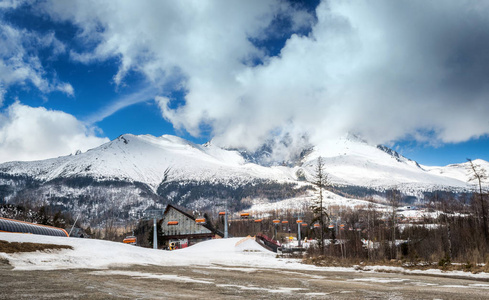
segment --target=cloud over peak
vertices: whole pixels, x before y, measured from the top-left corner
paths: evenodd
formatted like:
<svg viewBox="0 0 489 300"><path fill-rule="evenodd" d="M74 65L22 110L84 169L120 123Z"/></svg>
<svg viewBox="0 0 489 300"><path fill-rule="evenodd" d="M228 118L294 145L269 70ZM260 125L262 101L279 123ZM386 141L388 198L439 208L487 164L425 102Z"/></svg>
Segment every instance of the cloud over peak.
<svg viewBox="0 0 489 300"><path fill-rule="evenodd" d="M264 1L178 1L111 2L89 1L45 1L38 4L39 11L56 22L70 22L79 29L77 39L86 47L70 51L72 59L86 64L117 58L119 63L114 78L115 84L122 85L131 71L143 74L149 83L160 95L155 98L164 117L176 128L198 136L204 128L210 130L215 143L232 147L257 147L271 136L283 134L300 137L307 133L312 143L353 132L374 143L384 143L407 138L423 142L456 143L489 134L489 82L487 72L489 65L489 5L479 1L451 1L442 3L421 1L321 1L314 14L283 1ZM278 52L268 51L277 36L286 36ZM170 93L175 90L185 91L183 99L174 99Z"/></svg>

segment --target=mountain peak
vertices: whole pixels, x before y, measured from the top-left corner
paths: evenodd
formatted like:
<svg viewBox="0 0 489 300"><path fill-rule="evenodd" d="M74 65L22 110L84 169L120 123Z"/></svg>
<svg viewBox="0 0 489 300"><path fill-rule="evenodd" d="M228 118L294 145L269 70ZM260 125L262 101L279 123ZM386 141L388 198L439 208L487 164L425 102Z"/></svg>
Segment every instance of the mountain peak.
<svg viewBox="0 0 489 300"><path fill-rule="evenodd" d="M305 157L312 152L313 147L308 140L307 136L293 137L287 134L269 139L255 150L239 149L228 149L231 150L235 150L239 152L247 162L267 167L276 166L285 166L292 167L300 165Z"/></svg>
<svg viewBox="0 0 489 300"><path fill-rule="evenodd" d="M122 135L117 138L117 140L123 142L124 144L128 144L129 142L129 136L127 133L126 135Z"/></svg>
<svg viewBox="0 0 489 300"><path fill-rule="evenodd" d="M396 151L386 146L382 145L377 145L377 149L378 149L388 154L399 162L402 163L411 163L416 165L417 167L422 169L422 168L417 162L407 158L403 156Z"/></svg>
<svg viewBox="0 0 489 300"><path fill-rule="evenodd" d="M364 139L362 138L358 135L354 133L349 132L346 136L346 139L355 142L360 142L358 143L368 144L368 142Z"/></svg>

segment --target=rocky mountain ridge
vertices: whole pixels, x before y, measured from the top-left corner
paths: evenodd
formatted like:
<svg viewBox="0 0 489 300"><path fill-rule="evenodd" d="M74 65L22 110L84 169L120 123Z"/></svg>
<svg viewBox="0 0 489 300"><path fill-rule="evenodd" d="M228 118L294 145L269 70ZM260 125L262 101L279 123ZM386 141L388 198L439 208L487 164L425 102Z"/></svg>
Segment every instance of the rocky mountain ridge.
<svg viewBox="0 0 489 300"><path fill-rule="evenodd" d="M297 197L314 188L309 183L313 178L318 157L322 156L330 182L336 189L352 196L363 196L369 193L382 195L383 191L394 188L400 189L404 194L421 202L425 194L437 190L458 193L472 191L472 186L468 183L467 164L458 164L441 167L423 166L384 146L373 146L359 139L348 136L313 147L307 143L286 161L273 161L273 145L264 146L256 152L223 149L210 143L199 145L174 136L166 135L160 137L125 134L116 139L84 153L32 162L9 162L0 165L0 199L6 203L18 203L27 201L36 204L42 204L87 215L93 222L102 222L109 215L119 219L135 217L147 208L162 207L167 203L174 203L196 209L218 207L226 200L231 200L234 209L238 210L247 207L243 199L265 199L274 202ZM489 170L489 163L481 160L474 161Z"/></svg>

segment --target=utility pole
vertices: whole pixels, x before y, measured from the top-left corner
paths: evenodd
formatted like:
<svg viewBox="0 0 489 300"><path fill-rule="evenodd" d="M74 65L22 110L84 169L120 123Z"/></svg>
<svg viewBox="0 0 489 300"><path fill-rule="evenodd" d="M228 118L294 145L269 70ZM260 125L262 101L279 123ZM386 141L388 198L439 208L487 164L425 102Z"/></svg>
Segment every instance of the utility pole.
<svg viewBox="0 0 489 300"><path fill-rule="evenodd" d="M80 217L80 215L79 213L73 225L72 226L72 227L68 235L69 236L71 236L71 234L79 217Z"/></svg>

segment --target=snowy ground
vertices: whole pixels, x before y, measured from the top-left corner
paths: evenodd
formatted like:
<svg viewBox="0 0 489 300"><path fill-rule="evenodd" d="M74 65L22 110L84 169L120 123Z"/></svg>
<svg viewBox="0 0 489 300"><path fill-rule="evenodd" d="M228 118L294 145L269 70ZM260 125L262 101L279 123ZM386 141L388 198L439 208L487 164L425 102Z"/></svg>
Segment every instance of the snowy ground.
<svg viewBox="0 0 489 300"><path fill-rule="evenodd" d="M346 272L353 272L357 268L324 267L302 264L298 259L277 258L276 254L263 248L251 238L239 238L219 239L203 242L187 248L173 251L156 250L102 240L56 237L28 234L0 233L0 240L12 242L27 242L66 245L73 246L73 250L62 250L8 254L0 252L0 257L8 260L15 270L43 270L79 268L104 269L115 266L144 265L184 266L195 265L209 267L217 265L236 267L300 270ZM430 274L446 276L460 276L474 278L489 279L489 273L474 274L460 271L443 272L439 270L406 270L399 268L378 266L369 268L370 271L377 271L400 272L418 274Z"/></svg>
<svg viewBox="0 0 489 300"><path fill-rule="evenodd" d="M113 242L101 240L58 237L24 234L0 233L0 240L5 240L11 242L28 242L67 245L72 246L74 250L62 250L28 253L20 253L12 254L0 253L0 258L7 259L16 270L44 270L78 268L108 268L114 266L127 266L132 264L145 265L184 266L190 265L211 266L218 264L236 267L242 266L253 267L300 269L316 268L314 266L304 265L296 260L282 259L276 258L276 254L265 249L252 239L235 238L206 241L187 248L173 251L167 251L144 248Z"/></svg>
<svg viewBox="0 0 489 300"><path fill-rule="evenodd" d="M274 202L271 202L266 199L254 199L251 203L251 208L246 210L255 214L256 215L266 215L266 213L273 211L282 211L291 210L296 211L307 210L317 199L317 194L311 191L308 191L302 196ZM327 207L335 207L338 209L345 209L366 208L370 206L377 209L386 209L385 205L370 202L363 200L348 198L335 194L329 191L323 191L323 197L324 195L323 204Z"/></svg>
<svg viewBox="0 0 489 300"><path fill-rule="evenodd" d="M264 249L252 239L233 238L207 241L182 250L166 251L149 249L101 240L54 237L25 234L0 233L0 239L12 242L27 242L70 245L74 250L56 250L30 253L0 254L0 287L8 293L0 295L0 299L32 298L74 298L71 296L94 299L116 298L165 299L178 291L182 297L207 297L211 295L216 299L243 298L283 299L288 298L347 298L351 299L362 298L366 295L371 297L407 299L418 298L458 298L462 296L482 298L489 294L489 273L474 274L461 272L442 272L438 270L408 270L390 267L370 267L361 271L354 268L320 267L305 265L294 259L277 258L275 254ZM13 269L1 266L2 259L9 262Z"/></svg>

